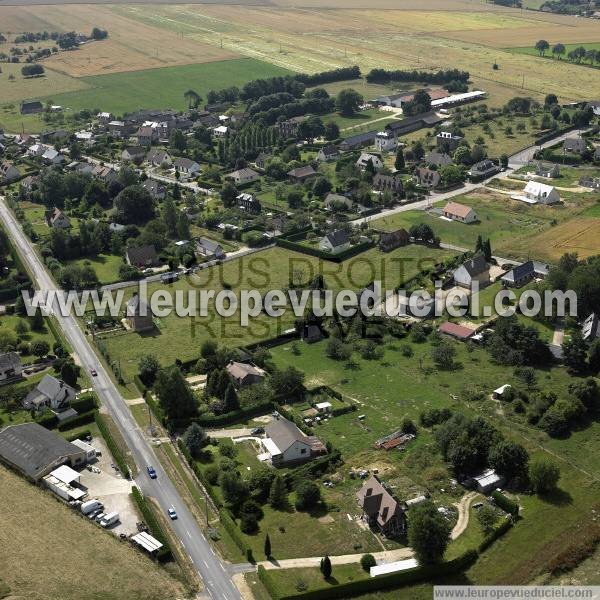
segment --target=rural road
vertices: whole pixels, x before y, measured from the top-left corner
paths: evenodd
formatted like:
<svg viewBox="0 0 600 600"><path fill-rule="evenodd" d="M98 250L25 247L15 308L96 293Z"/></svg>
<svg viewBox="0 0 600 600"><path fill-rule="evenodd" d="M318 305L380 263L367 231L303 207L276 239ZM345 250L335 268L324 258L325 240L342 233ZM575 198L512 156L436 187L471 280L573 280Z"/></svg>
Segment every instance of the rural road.
<svg viewBox="0 0 600 600"><path fill-rule="evenodd" d="M139 469L135 482L145 496L153 497L165 514L171 505L176 509L179 519L169 522L173 532L180 542L203 581L206 593L214 600L237 600L241 597L223 563L217 556L158 460L151 446L131 414L125 401L80 328L74 315L63 316L58 309L57 299L51 309L74 352L80 357L82 367L89 373L92 368L97 371L97 377L92 377L92 385L101 402L116 422ZM31 273L34 286L40 290L60 290L47 271L32 245L6 203L4 197L0 195L0 218L19 254ZM146 465L153 465L158 475L156 480L150 480L146 469Z"/></svg>

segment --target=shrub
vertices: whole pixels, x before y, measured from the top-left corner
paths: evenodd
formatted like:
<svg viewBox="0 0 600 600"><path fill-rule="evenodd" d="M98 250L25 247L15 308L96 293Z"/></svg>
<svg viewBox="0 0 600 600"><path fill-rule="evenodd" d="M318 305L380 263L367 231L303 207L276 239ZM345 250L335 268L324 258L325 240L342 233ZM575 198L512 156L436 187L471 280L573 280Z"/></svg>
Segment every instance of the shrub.
<svg viewBox="0 0 600 600"><path fill-rule="evenodd" d="M361 562L361 567L367 572L369 572L370 568L376 566L376 561L373 555L371 554L365 554L361 557L360 564Z"/></svg>

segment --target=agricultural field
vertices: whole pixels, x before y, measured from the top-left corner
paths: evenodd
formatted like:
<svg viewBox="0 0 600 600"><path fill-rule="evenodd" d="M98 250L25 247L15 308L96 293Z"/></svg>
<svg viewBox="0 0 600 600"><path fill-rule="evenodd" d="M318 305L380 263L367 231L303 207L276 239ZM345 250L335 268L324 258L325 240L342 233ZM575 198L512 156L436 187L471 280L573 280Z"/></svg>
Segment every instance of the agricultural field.
<svg viewBox="0 0 600 600"><path fill-rule="evenodd" d="M538 51L533 47L525 47L511 48L510 51L515 53L534 56L538 58L544 58L558 62L558 60L552 53L552 46L560 40L553 40L550 44L550 48L544 55L540 55ZM565 48L565 55L559 60L563 61L567 61L567 55L573 50L580 47L583 47L587 50L600 50L600 42L596 43L583 43L564 44ZM568 61L570 65L587 67L600 68L600 64L596 61L591 63L587 60L583 60L580 62L572 62Z"/></svg>
<svg viewBox="0 0 600 600"><path fill-rule="evenodd" d="M186 596L182 585L140 553L83 519L72 510L51 497L50 493L32 485L11 471L0 466L0 485L3 491L0 500L3 517L0 527L0 538L11 551L2 553L0 564L3 583L9 588L12 596L23 598L60 598L64 600L78 599L82 597L101 597L109 600L126 597L131 599L158 600ZM35 527L25 527L24 523L35 523Z"/></svg>
<svg viewBox="0 0 600 600"><path fill-rule="evenodd" d="M412 245L384 254L373 248L340 264L322 261L310 256L278 248L271 249L205 270L168 286L166 290L174 292L180 289L185 295L189 290L212 289L217 293L226 287L238 295L242 289L256 289L263 292L272 289L287 290L293 280L306 284L321 272L329 289L359 289L374 280L381 280L384 289L393 289L421 271L450 256L453 252ZM207 318L179 317L174 313L156 320L157 328L146 334L126 333L104 337L101 342L108 352L110 360L118 363L125 381L129 383L137 372L139 359L146 354L155 354L165 366L176 359L189 360L199 356L200 345L208 338L217 338L228 344L243 345L274 337L292 326L295 316L289 311L281 318L271 318L264 314L251 320L248 327L241 326L239 313L227 318L214 314L214 305L210 305ZM147 287L149 297L156 291L165 287L159 283L153 283ZM133 293L132 288L127 288L125 300Z"/></svg>

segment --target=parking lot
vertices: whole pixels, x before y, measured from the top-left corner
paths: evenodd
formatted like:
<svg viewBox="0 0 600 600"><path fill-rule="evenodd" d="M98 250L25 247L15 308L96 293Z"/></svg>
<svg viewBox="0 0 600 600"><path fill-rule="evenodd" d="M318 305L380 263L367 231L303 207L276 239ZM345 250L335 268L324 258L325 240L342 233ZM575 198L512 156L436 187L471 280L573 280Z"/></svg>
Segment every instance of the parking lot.
<svg viewBox="0 0 600 600"><path fill-rule="evenodd" d="M124 478L112 465L112 459L103 439L95 436L90 443L102 454L98 456L96 462L91 464L92 470L85 468L81 471L81 485L87 489L88 493L86 500L97 499L103 503L105 513L118 512L121 521L109 529L117 535L123 533L128 535L137 532L136 524L140 519L130 498L130 494L133 483Z"/></svg>

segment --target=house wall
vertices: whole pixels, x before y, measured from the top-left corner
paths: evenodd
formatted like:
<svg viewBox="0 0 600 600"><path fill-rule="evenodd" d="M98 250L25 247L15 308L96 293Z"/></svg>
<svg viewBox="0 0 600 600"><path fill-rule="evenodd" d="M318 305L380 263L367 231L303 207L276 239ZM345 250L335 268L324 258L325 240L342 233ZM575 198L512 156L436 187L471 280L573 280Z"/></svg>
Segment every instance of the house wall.
<svg viewBox="0 0 600 600"><path fill-rule="evenodd" d="M311 453L310 446L297 440L283 453L281 463L288 463L302 461L310 459Z"/></svg>

